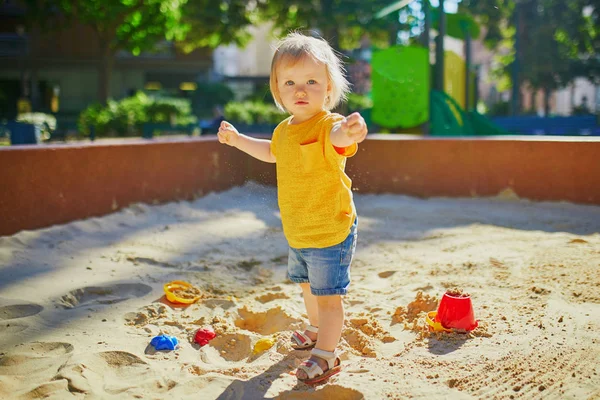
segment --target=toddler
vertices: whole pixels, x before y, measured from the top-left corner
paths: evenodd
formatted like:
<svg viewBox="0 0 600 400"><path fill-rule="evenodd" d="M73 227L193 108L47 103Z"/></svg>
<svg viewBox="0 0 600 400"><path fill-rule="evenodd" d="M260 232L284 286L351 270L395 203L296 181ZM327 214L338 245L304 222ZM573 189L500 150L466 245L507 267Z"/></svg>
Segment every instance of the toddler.
<svg viewBox="0 0 600 400"><path fill-rule="evenodd" d="M289 245L288 276L301 287L310 325L303 332L295 331L291 337L293 348L300 350L311 349L311 357L300 365L296 373L297 379L308 384L316 384L341 371L341 362L335 351L341 336L344 320L344 310L341 296L347 293L350 281L350 265L354 254L357 237L357 217L351 190L351 181L344 171L346 160L357 152L357 144L363 141L368 133L364 119L357 112L346 117L329 111L345 99L350 85L344 75L344 70L340 60L326 41L293 32L282 40L276 49L271 65L270 88L277 106L291 115L276 127L271 140L253 138L239 133L233 125L225 121L221 123L218 133L219 141L234 147L262 161L276 163L278 199L284 233Z"/></svg>

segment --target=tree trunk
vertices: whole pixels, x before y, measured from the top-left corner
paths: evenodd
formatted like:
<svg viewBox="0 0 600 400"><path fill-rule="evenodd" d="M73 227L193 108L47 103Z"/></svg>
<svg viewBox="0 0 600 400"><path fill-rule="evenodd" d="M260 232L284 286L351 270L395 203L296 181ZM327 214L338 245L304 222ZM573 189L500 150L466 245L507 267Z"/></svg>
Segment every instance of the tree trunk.
<svg viewBox="0 0 600 400"><path fill-rule="evenodd" d="M550 89L546 88L544 90L544 111L545 117L548 117L550 113L550 101L551 93Z"/></svg>
<svg viewBox="0 0 600 400"><path fill-rule="evenodd" d="M319 27L322 31L323 38L326 39L333 49L340 51L340 46L339 27L335 21L335 17L334 6L333 0L323 0L320 2L321 6L321 22Z"/></svg>
<svg viewBox="0 0 600 400"><path fill-rule="evenodd" d="M101 104L105 105L111 96L111 92L110 89L113 65L113 57L114 55L111 49L108 41L101 41L101 56L99 68L98 93L98 99Z"/></svg>

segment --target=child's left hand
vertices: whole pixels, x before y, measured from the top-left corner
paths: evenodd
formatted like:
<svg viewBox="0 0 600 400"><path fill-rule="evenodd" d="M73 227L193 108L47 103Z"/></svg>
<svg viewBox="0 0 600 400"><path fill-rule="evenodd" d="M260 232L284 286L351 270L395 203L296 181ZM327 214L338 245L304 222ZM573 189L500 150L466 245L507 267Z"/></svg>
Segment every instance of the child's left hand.
<svg viewBox="0 0 600 400"><path fill-rule="evenodd" d="M346 117L342 122L340 126L341 132L348 136L352 140L357 143L361 142L366 138L368 131L367 126L362 116L357 112L355 112Z"/></svg>

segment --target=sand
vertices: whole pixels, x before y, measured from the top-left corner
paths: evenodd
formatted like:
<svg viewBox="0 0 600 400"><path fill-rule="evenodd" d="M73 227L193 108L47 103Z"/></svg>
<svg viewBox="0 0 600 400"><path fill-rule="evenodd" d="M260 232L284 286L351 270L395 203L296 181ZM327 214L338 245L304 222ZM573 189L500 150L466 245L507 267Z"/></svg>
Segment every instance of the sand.
<svg viewBox="0 0 600 400"><path fill-rule="evenodd" d="M213 193L194 201L152 206L137 204L110 215L0 238L0 398L181 399L320 399L487 398L600 399L600 207L558 203L538 203L503 194L494 198L420 199L396 195L355 194L359 217L359 241L352 269L351 293L344 298L347 317L341 344L343 371L324 384L313 387L298 383L293 371L309 353L290 349L290 332L307 324L299 288L286 279L287 245L282 233L275 189L251 183L222 193ZM470 293L479 327L468 334L428 332L424 313L435 309L444 292L455 287ZM173 305L164 298L163 285L173 280L185 280L201 291L202 298L190 306ZM148 343L159 333L177 336L181 346L175 351L157 351ZM217 337L203 348L192 341L196 330L212 327ZM253 354L254 343L268 337L276 343L269 349Z"/></svg>

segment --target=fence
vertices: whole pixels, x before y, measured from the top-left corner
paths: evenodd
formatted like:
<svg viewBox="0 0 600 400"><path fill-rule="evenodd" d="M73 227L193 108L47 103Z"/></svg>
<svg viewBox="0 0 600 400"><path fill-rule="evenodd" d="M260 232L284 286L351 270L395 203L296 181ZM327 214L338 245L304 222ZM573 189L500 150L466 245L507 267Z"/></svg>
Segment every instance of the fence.
<svg viewBox="0 0 600 400"><path fill-rule="evenodd" d="M98 142L79 145L15 146L0 147L0 170L5 171L0 192L0 235L9 235L24 229L35 229L89 217L107 214L136 202L157 203L188 199L213 191L225 190L249 180L275 185L275 165L261 162L235 149L218 143L215 136L172 140L132 140L109 144ZM600 138L567 138L559 140L552 138L416 138L411 135L372 135L359 146L359 153L348 161L348 173L353 180L353 185L359 193L395 193L421 197L443 196L460 197L495 196L508 189L523 198L538 201L568 201L576 203L600 205Z"/></svg>
<svg viewBox="0 0 600 400"><path fill-rule="evenodd" d="M588 116L550 117L524 116L508 117L500 117L492 118L493 122L503 128L511 132L526 135L555 135L578 136L600 136L600 126L598 122L598 118L593 114Z"/></svg>

